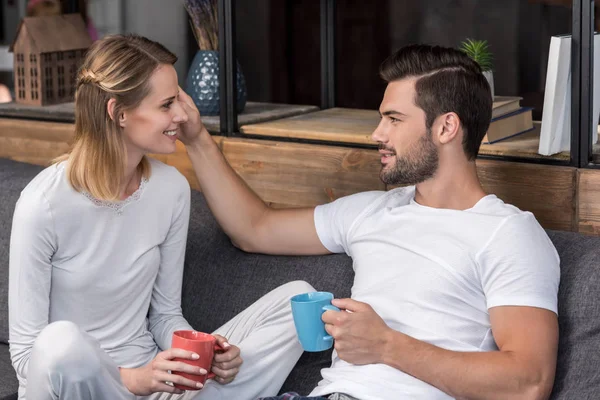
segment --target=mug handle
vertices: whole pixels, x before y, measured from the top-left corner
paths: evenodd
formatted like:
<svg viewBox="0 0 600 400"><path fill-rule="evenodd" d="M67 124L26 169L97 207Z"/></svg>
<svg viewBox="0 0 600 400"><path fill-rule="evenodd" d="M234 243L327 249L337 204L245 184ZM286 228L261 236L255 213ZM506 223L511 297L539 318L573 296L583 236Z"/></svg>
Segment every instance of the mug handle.
<svg viewBox="0 0 600 400"><path fill-rule="evenodd" d="M217 351L222 352L226 350L218 344L216 342L214 345L214 351L217 352ZM216 375L211 371L209 371L206 379L214 379Z"/></svg>
<svg viewBox="0 0 600 400"><path fill-rule="evenodd" d="M339 308L332 305L324 305L322 308L323 311L340 311L340 309ZM331 335L327 335L322 338L326 341L333 341L333 337Z"/></svg>

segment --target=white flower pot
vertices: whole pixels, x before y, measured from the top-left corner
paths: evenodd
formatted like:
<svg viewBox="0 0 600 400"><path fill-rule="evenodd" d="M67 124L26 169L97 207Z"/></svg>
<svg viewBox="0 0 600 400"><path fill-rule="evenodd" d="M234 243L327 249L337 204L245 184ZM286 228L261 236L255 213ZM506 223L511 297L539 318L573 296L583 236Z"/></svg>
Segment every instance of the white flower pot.
<svg viewBox="0 0 600 400"><path fill-rule="evenodd" d="M489 84L491 92L492 97L493 99L495 94L494 91L494 84L493 71L489 70L491 71L484 71L483 73Z"/></svg>

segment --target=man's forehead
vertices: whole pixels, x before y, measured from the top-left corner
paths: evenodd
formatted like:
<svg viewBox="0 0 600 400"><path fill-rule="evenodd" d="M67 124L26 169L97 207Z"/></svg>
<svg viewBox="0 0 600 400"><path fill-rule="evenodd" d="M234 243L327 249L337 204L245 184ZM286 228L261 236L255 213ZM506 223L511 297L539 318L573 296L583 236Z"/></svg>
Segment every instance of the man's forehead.
<svg viewBox="0 0 600 400"><path fill-rule="evenodd" d="M380 109L380 112L386 112L387 108L396 109L400 107L407 107L414 106L413 102L415 90L415 79L409 78L399 80L388 83Z"/></svg>
<svg viewBox="0 0 600 400"><path fill-rule="evenodd" d="M400 94L414 94L415 88L416 78L405 78L400 80L396 80L389 83L386 89L386 93L388 92L393 95Z"/></svg>

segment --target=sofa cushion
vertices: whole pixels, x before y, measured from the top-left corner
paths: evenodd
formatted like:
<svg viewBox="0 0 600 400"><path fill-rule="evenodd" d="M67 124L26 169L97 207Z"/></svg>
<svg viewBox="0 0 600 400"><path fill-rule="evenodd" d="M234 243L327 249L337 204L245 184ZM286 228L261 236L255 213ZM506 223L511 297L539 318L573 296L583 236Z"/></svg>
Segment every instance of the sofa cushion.
<svg viewBox="0 0 600 400"><path fill-rule="evenodd" d="M8 271L10 235L15 204L22 190L43 168L39 166L0 158L0 265L0 343L8 344L8 304L7 300L8 296Z"/></svg>
<svg viewBox="0 0 600 400"><path fill-rule="evenodd" d="M548 231L549 235L556 247L561 259L561 280L559 292L559 326L560 334L557 367L552 399L557 400L598 398L600 391L600 353L599 349L600 337L600 238L568 232L560 232Z"/></svg>
<svg viewBox="0 0 600 400"><path fill-rule="evenodd" d="M0 344L0 375L3 379L0 379L0 400L17 399L18 381L10 360L9 349L8 345Z"/></svg>

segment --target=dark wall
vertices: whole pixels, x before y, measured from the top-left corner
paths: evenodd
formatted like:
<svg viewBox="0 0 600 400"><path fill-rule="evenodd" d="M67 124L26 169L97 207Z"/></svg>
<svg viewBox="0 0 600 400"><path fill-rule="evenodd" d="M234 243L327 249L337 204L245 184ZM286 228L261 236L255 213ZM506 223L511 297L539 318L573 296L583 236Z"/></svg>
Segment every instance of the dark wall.
<svg viewBox="0 0 600 400"><path fill-rule="evenodd" d="M536 107L533 116L540 119L550 36L571 32L571 7L541 4L539 0L438 0L419 1L410 0L338 0L336 20L337 71L337 106L377 109L385 86L377 76L380 63L394 50L409 43L428 43L456 47L466 38L487 39L495 58L495 88L498 95L519 95L524 97L523 104ZM254 0L237 2L237 37L239 61L246 75L250 100L320 105L319 0Z"/></svg>

